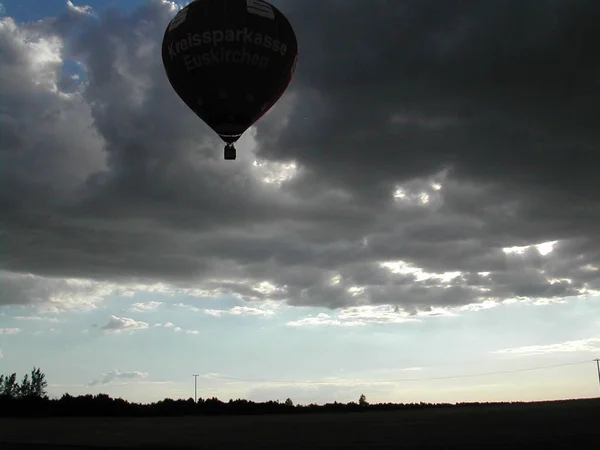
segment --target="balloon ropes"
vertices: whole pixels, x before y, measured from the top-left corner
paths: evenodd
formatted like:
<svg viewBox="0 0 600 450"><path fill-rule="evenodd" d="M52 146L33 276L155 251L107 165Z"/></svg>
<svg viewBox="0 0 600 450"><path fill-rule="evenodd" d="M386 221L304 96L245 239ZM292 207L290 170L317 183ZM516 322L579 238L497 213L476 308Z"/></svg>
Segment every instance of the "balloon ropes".
<svg viewBox="0 0 600 450"><path fill-rule="evenodd" d="M262 0L195 0L179 11L166 28L162 44L162 58L167 77L174 90L190 109L211 128L216 132L225 143L225 160L236 160L236 150L233 144L276 103L286 90L293 76L298 56L297 40L293 29L287 18L271 4Z"/></svg>

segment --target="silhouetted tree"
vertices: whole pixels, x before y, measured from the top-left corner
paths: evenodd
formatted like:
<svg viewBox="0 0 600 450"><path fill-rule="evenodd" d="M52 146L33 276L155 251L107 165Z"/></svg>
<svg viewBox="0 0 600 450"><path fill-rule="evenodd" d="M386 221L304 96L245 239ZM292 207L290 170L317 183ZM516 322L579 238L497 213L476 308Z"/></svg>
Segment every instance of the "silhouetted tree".
<svg viewBox="0 0 600 450"><path fill-rule="evenodd" d="M19 388L19 396L20 398L24 398L31 397L32 395L32 385L29 379L29 378L28 374L25 374Z"/></svg>
<svg viewBox="0 0 600 450"><path fill-rule="evenodd" d="M16 373L9 375L0 375L0 397L6 398L11 400L16 399L47 398L46 392L47 384L45 378L45 374L42 373L40 369L34 367L31 373L31 375L27 374L23 377L21 384L16 381L17 377Z"/></svg>
<svg viewBox="0 0 600 450"><path fill-rule="evenodd" d="M16 372L8 376L3 376L3 381L0 393L0 395L5 397L9 399L15 399L19 394L20 389L19 385L16 380Z"/></svg>
<svg viewBox="0 0 600 450"><path fill-rule="evenodd" d="M359 406L364 407L368 406L370 404L367 401L366 396L363 394L362 393L359 399Z"/></svg>
<svg viewBox="0 0 600 450"><path fill-rule="evenodd" d="M45 374L41 372L40 368L34 368L31 373L31 379L30 386L31 396L38 398L43 398L47 397L46 389L47 387L47 383L45 379Z"/></svg>
<svg viewBox="0 0 600 450"><path fill-rule="evenodd" d="M435 404L423 402L406 404L383 403L370 405L363 393L358 402L341 403L336 401L322 405L315 404L303 405L295 405L289 397L282 403L278 400L259 403L243 399L231 400L224 402L215 397L207 399L199 398L197 403L192 398L176 400L167 398L150 404L140 404L127 401L121 398L112 398L106 394L72 396L66 392L60 399L50 399L46 394L47 385L44 374L36 367L30 374L25 376L20 386L15 375L0 375L0 416L30 417L57 416L169 416L202 415L265 414L283 414L288 413L301 414L354 412L359 411L366 413L374 411L409 410L452 407L461 408L472 408L492 405L483 403ZM577 400L578 404L587 403L596 409L600 405L600 399ZM496 404L517 405L524 402L496 403Z"/></svg>

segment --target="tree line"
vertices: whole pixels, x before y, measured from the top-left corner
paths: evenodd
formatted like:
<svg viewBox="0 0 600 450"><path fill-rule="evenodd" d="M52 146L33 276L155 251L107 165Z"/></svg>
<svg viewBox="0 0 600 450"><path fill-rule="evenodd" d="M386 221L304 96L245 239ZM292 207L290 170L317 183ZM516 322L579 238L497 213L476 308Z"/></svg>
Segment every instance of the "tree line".
<svg viewBox="0 0 600 450"><path fill-rule="evenodd" d="M113 398L106 394L72 396L66 393L57 399L50 399L46 391L48 384L44 373L38 368L34 368L30 374L25 375L19 384L16 373L6 376L0 374L0 417L97 416L171 416L198 415L229 415L301 413L355 412L458 407L491 405L492 403L393 403L370 404L363 393L357 402L297 405L289 398L282 402L278 401L256 402L243 399L230 399L227 403L215 397L205 399L200 398L195 402L193 398L183 399L173 399L169 398L148 404L135 403L119 398ZM505 402L492 404L503 405L525 402Z"/></svg>
<svg viewBox="0 0 600 450"><path fill-rule="evenodd" d="M15 373L7 376L0 374L0 399L8 399L12 400L16 399L21 400L35 398L46 398L46 393L47 383L45 379L45 374L38 368L34 367L30 374L25 374L20 384L17 380L17 374Z"/></svg>

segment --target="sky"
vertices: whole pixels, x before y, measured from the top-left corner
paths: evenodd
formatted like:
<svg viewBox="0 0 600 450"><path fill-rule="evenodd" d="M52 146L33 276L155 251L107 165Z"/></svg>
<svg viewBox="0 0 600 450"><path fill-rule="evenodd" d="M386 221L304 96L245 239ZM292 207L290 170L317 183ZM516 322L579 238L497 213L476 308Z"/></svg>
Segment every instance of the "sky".
<svg viewBox="0 0 600 450"><path fill-rule="evenodd" d="M139 402L194 397L194 374L198 374L198 397L243 398L259 401L292 398L296 403L356 401L363 392L370 402L525 401L599 396L595 359L600 356L600 66L595 45L600 39L600 3L594 0L388 1L274 0L298 34L299 58L292 83L280 101L237 142L238 160L223 161L223 142L179 100L166 79L159 51L165 27L182 5L162 0L79 1L0 0L0 148L1 206L0 373L26 374L35 365L47 375L50 396L104 393Z"/></svg>

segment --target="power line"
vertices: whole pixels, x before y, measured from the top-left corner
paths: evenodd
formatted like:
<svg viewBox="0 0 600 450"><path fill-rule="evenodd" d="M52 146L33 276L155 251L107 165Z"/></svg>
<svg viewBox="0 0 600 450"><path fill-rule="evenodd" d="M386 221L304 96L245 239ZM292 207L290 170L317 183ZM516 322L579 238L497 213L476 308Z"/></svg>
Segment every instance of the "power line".
<svg viewBox="0 0 600 450"><path fill-rule="evenodd" d="M599 386L600 384L600 359L598 358L594 359L595 363L596 362L598 374Z"/></svg>
<svg viewBox="0 0 600 450"><path fill-rule="evenodd" d="M586 364L590 362L590 360L576 362L527 368L490 372L436 377L410 378L387 380L353 380L351 381L374 382L387 383L408 382L431 381L435 380L468 378L504 374L524 372L577 365ZM336 384L340 381L333 381L329 382L325 381L282 380L262 379L256 379L232 377L228 376L213 375L208 378L222 379L235 381L258 382L293 384Z"/></svg>
<svg viewBox="0 0 600 450"><path fill-rule="evenodd" d="M267 383L296 384L312 384L319 385L338 384L342 382L383 383L417 382L441 380L471 378L525 372L587 364L595 361L597 365L599 382L600 384L600 358L592 360L586 360L575 362L518 369L488 372L475 373L446 376L415 378L405 378L382 380L367 379L363 380L349 379L345 380L341 379L334 381L294 380L281 380L250 378L244 378L213 374L206 375L194 374L194 394L195 402L197 402L197 379L199 376L205 379L218 379L235 381ZM116 387L129 386L135 383L125 383L123 384L107 385L104 387ZM70 386L73 388L90 388L90 386Z"/></svg>

